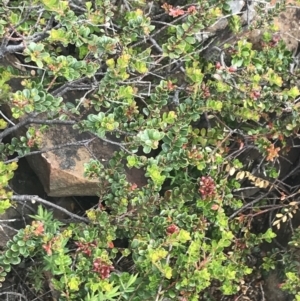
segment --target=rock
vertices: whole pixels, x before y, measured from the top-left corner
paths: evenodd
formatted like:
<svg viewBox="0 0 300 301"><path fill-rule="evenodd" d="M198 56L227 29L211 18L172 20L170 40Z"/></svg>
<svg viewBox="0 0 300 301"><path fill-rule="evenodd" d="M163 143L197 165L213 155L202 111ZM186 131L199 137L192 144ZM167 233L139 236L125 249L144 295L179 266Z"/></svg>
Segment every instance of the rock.
<svg viewBox="0 0 300 301"><path fill-rule="evenodd" d="M73 197L60 197L55 199L51 201L53 202L57 205L71 212L74 212L76 205L75 201ZM69 217L69 216L60 210L55 208L51 208L53 209L47 209L52 211L54 219L58 220L62 220L70 218Z"/></svg>
<svg viewBox="0 0 300 301"><path fill-rule="evenodd" d="M17 232L17 230L12 226L7 224L6 220L13 220L15 216L14 215L13 210L9 209L10 210L7 210L5 214L0 215L0 249L2 249L6 246L7 242L13 238L13 237Z"/></svg>
<svg viewBox="0 0 300 301"><path fill-rule="evenodd" d="M281 282L279 277L276 271L272 271L264 280L265 282L264 286L264 290L266 298L266 301L285 301L290 300L288 294L280 289L280 286Z"/></svg>
<svg viewBox="0 0 300 301"><path fill-rule="evenodd" d="M14 66L12 67L16 68L21 71L26 72L26 68L25 68L17 57L16 55L8 53L8 54L5 55L3 59L0 60L0 64L4 66Z"/></svg>
<svg viewBox="0 0 300 301"><path fill-rule="evenodd" d="M207 28L206 27L203 31L196 35L196 39L201 42L203 42L210 38L209 46L202 52L203 58L214 61L219 61L221 52L220 51L226 43L234 44L237 40L243 38L243 36L246 40L249 34L248 25L251 25L253 21L257 18L257 14L255 8L257 2L255 1L247 2L243 0L233 0L227 3L231 7L232 15L236 15L240 16L241 24L243 25L241 33L235 34L231 30L228 25L228 20L229 16L224 16L220 17L218 21L213 24L214 25ZM260 37L260 36L256 34L254 35Z"/></svg>
<svg viewBox="0 0 300 301"><path fill-rule="evenodd" d="M262 46L261 43L263 33L267 30L269 31L268 26L256 28L250 31L247 26L244 26L242 32L236 35L231 32L227 25L228 25L227 19L220 18L213 26L204 30L207 35L202 36L201 41L203 41L210 37L215 36L213 41L203 53L203 56L208 59L215 60L220 59L220 52L215 49L215 46L222 49L225 43L235 44L237 40L245 39L253 44L253 49L260 50ZM297 5L297 0L288 0L286 10L279 14L279 16L274 18L273 20L278 29L278 34L282 40L286 43L287 47L291 51L296 51L298 47L298 42L300 39L300 7L299 2ZM249 5L247 10L242 14L241 18L242 24L246 25L249 24L253 25L261 21L261 17L255 12L256 1L252 1L251 5ZM238 10L242 8L242 1L233 1L228 4L231 6L232 11L238 12ZM279 0L273 0L269 3L265 2L265 15L274 7L277 2L282 2Z"/></svg>
<svg viewBox="0 0 300 301"><path fill-rule="evenodd" d="M44 153L40 155L28 156L27 161L32 169L38 177L38 180L33 184L41 182L44 192L34 193L34 189L27 193L19 192L22 194L38 195L43 198L46 198L45 192L51 197L80 196L94 196L98 194L99 190L99 184L98 180L87 180L84 176L84 164L89 162L92 159L97 159L105 165L112 156L113 152L120 149L117 145L109 144L97 138L86 147L83 146L74 146L61 148L55 151ZM50 126L48 132L42 135L42 144L41 149L55 147L61 144L72 143L93 138L92 134L86 133L80 133L72 128L72 126ZM147 183L143 170L133 169L126 169L126 175L129 182L135 183L139 188ZM80 99L85 93L81 91L74 91L66 93L64 96L64 101L74 102L74 99ZM20 83L20 79L9 81L13 91L24 89ZM4 105L0 107L8 117L11 118L11 113L9 107ZM24 136L26 132L24 127L13 133L17 136ZM0 60L0 64L6 66L12 63L7 60Z"/></svg>
<svg viewBox="0 0 300 301"><path fill-rule="evenodd" d="M291 7L286 7L286 11L282 12L274 21L275 25L277 25L279 29L279 32L280 36L286 44L288 49L292 51L297 50L300 38L300 7L298 3L298 8L296 7L297 5L296 1L289 1L291 5L287 5Z"/></svg>
<svg viewBox="0 0 300 301"><path fill-rule="evenodd" d="M28 162L39 178L48 196L56 197L73 196L94 196L98 194L99 190L99 184L98 180L89 180L84 177L84 164L89 162L92 159L97 159L105 165L112 156L113 152L119 150L119 146L104 142L97 138L86 146L76 146L64 147L57 150L45 153L41 155L31 156L27 157ZM89 133L80 133L71 126L60 126L52 126L42 138L43 143L41 149L48 149L60 145L91 139L93 136ZM132 183L136 183L139 188L146 184L143 170L127 170L127 179Z"/></svg>
<svg viewBox="0 0 300 301"><path fill-rule="evenodd" d="M224 40L223 36L225 34L227 39L228 25L228 16L221 16L213 25L206 28L198 34L196 34L196 40L203 42L209 38L213 36L217 36L217 40ZM242 11L246 4L246 0L232 0L228 2L228 4L231 10L231 15L240 15L241 17L242 24L250 23L255 18L256 14L255 8L256 2L251 0L252 3L248 5L247 10Z"/></svg>
<svg viewBox="0 0 300 301"><path fill-rule="evenodd" d="M45 192L41 183L38 178L34 172L30 167L26 159L25 158L18 160L18 167L14 174L14 176L9 183L15 194L24 195L37 195L43 198L47 197L46 196Z"/></svg>
<svg viewBox="0 0 300 301"><path fill-rule="evenodd" d="M288 0L286 3L287 6L285 10L279 14L279 16L274 18L274 24L278 29L278 33L280 37L285 43L287 47L290 51L295 51L298 47L298 42L300 38L300 7L296 0ZM265 30L264 28L259 28L261 29L256 29L252 31L247 31L243 33L243 36L249 40L253 44L255 49L260 48L256 46L261 41L261 37ZM272 0L266 7L266 15L269 10L275 7L275 4L282 1L276 0ZM261 17L257 16L257 20Z"/></svg>
<svg viewBox="0 0 300 301"><path fill-rule="evenodd" d="M243 0L231 0L233 1L229 1L228 4L230 7L232 14L234 15L239 13L245 5L245 1Z"/></svg>

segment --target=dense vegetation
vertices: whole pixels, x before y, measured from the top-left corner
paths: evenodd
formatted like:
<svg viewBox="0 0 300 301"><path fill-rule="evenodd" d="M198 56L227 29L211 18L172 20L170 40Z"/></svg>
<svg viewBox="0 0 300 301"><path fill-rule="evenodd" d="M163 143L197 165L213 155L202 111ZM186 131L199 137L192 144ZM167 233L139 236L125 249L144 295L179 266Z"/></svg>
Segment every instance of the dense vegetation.
<svg viewBox="0 0 300 301"><path fill-rule="evenodd" d="M265 242L271 243L276 236L276 229L292 219L298 208L298 189L285 181L297 172L297 166L284 177L280 175L284 159L295 146L299 134L300 114L297 66L293 67L293 54L288 50L269 19L284 8L284 2L266 13L267 2L256 5L257 15L248 29L265 27L258 46L246 40L248 35L240 35L245 25L238 14L232 14L227 0L151 2L140 0L108 1L13 0L0 3L0 58L9 62L0 67L1 104L10 108L11 115L0 113L0 135L0 209L2 213L16 202L39 201L39 197L14 195L8 186L20 159L38 149L44 133L54 126L72 125L77 130L91 133L95 138L119 146L108 165L94 159L85 168L85 176L99 181L99 206L87 210L87 217L64 224L53 218L52 213L40 207L32 223L17 233L0 255L0 276L3 283L14 266L25 265L30 273L36 295L41 295L50 287L60 300L134 300L221 300L222 296L240 297L243 285L255 278L258 271L265 274L277 266L276 261L281 259L282 287L300 299L299 280L294 248L299 242L299 231L293 229L289 249L261 251ZM205 38L201 35L221 18L229 20L226 30L236 37L226 44L214 37ZM126 179L124 167L144 170L148 184L140 187ZM71 90L85 93L73 102L66 102L63 97ZM258 188L253 195L240 193L244 187ZM23 88L14 90L11 83L18 79ZM25 136L13 135L21 127L27 131ZM257 256L256 264L251 263L251 256Z"/></svg>

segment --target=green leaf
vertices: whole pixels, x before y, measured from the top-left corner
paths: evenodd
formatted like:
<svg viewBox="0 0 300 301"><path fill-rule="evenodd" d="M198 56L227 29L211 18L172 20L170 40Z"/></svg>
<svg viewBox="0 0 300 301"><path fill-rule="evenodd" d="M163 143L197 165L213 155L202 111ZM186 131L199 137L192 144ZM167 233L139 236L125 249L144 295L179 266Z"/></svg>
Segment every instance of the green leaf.
<svg viewBox="0 0 300 301"><path fill-rule="evenodd" d="M20 257L12 257L11 262L13 265L17 265L20 264L21 260Z"/></svg>
<svg viewBox="0 0 300 301"><path fill-rule="evenodd" d="M143 147L143 151L145 154L149 154L151 151L151 147L149 146L145 146Z"/></svg>
<svg viewBox="0 0 300 301"><path fill-rule="evenodd" d="M287 94L291 97L294 98L298 97L300 93L298 87L294 86L296 87L293 87L289 90Z"/></svg>
<svg viewBox="0 0 300 301"><path fill-rule="evenodd" d="M19 246L17 244L13 244L11 247L11 250L14 252L18 252L19 250Z"/></svg>
<svg viewBox="0 0 300 301"><path fill-rule="evenodd" d="M21 246L25 246L25 242L22 240L18 240L17 242L18 246L23 247Z"/></svg>
<svg viewBox="0 0 300 301"><path fill-rule="evenodd" d="M79 277L73 276L72 275L68 282L68 286L70 290L75 292L79 290L80 281Z"/></svg>

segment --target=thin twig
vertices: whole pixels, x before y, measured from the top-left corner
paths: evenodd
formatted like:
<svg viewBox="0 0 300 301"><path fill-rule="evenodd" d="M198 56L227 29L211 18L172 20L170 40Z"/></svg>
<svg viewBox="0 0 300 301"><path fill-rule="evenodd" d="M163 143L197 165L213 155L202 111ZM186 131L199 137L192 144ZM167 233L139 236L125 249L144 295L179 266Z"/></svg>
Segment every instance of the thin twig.
<svg viewBox="0 0 300 301"><path fill-rule="evenodd" d="M81 98L77 106L76 105L76 110L78 110L80 106L85 99L88 94L95 90L95 88L92 88L86 92Z"/></svg>
<svg viewBox="0 0 300 301"><path fill-rule="evenodd" d="M5 224L3 224L1 225L0 223L0 228L3 232L4 234L5 232L3 229L3 227L15 232L17 232L19 231L14 228ZM11 239L10 238L9 235L5 234L7 238Z"/></svg>
<svg viewBox="0 0 300 301"><path fill-rule="evenodd" d="M27 298L22 294L14 292L2 292L4 293L0 293L0 297L2 295L11 295L22 298L25 300L27 300Z"/></svg>
<svg viewBox="0 0 300 301"><path fill-rule="evenodd" d="M5 222L10 222L23 221L20 219L5 219L7 220L0 219L0 223Z"/></svg>
<svg viewBox="0 0 300 301"><path fill-rule="evenodd" d="M270 191L269 191L265 193L259 197L250 202L246 204L242 207L233 213L229 218L229 220L233 219L234 218L240 213L246 209L254 205L269 195Z"/></svg>
<svg viewBox="0 0 300 301"><path fill-rule="evenodd" d="M77 90L76 85L82 84L84 81L88 79L87 77L83 77L83 78L78 79L71 82L68 82L55 90L51 92L52 95L56 97L62 96L65 93L71 89ZM90 86L89 84L89 88L91 88Z"/></svg>
<svg viewBox="0 0 300 301"><path fill-rule="evenodd" d="M12 125L15 126L15 122L14 124L9 118L4 115L6 114L2 114L4 113L0 110L0 113L3 118Z"/></svg>

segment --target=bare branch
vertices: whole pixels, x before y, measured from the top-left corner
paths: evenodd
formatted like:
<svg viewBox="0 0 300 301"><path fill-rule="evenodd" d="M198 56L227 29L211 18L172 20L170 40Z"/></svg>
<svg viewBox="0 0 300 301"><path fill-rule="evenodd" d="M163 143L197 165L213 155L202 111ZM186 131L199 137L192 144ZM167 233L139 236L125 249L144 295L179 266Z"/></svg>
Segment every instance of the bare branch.
<svg viewBox="0 0 300 301"><path fill-rule="evenodd" d="M2 59L6 54L10 53L23 52L23 51L26 47L23 42L22 42L17 45L10 45L4 46L6 45L1 45L0 50L0 59ZM35 34L33 35L31 40L28 41L30 42L38 42L46 38L49 34L46 32L40 32L42 33Z"/></svg>
<svg viewBox="0 0 300 301"><path fill-rule="evenodd" d="M6 54L10 53L23 52L23 51L26 47L25 41L26 39L26 42L35 42L35 43L45 39L45 38L49 36L48 32L51 28L54 20L54 15L52 15L49 20L45 28L42 32L36 33L29 37L25 38L22 42L17 45L8 45L8 42L9 38L4 38L2 43L0 47L0 59L2 59Z"/></svg>
<svg viewBox="0 0 300 301"><path fill-rule="evenodd" d="M53 120L40 120L30 117L21 121L17 124L11 127L6 129L2 132L0 134L0 141L5 137L11 134L15 131L26 125L31 124L53 125L73 125L77 122L73 121Z"/></svg>
<svg viewBox="0 0 300 301"><path fill-rule="evenodd" d="M269 195L270 191L268 191L252 201L246 204L241 208L235 211L229 218L229 220L233 219L234 218L240 213L241 213L246 209L254 205Z"/></svg>
<svg viewBox="0 0 300 301"><path fill-rule="evenodd" d="M11 134L15 131L24 126L29 124L31 119L31 117L30 117L28 118L27 118L19 122L19 123L12 127L6 129L2 132L0 134L0 140L1 142L3 138Z"/></svg>
<svg viewBox="0 0 300 301"><path fill-rule="evenodd" d="M114 141L104 138L99 137L97 136L99 139L105 142L115 145L119 146L121 149L130 154L133 155L133 153L128 150L124 147L124 145L129 144L131 143L121 143Z"/></svg>
<svg viewBox="0 0 300 301"><path fill-rule="evenodd" d="M34 195L13 195L11 198L11 200L19 202L28 202L26 201L37 202L46 205L59 210L69 216L73 219L82 221L83 222L88 223L90 222L89 219L85 218L73 213L62 207L46 200L39 197L40 196Z"/></svg>
<svg viewBox="0 0 300 301"><path fill-rule="evenodd" d="M87 90L91 89L92 85L78 86L82 83L89 78L86 77L84 77L79 79L72 81L74 82L68 82L62 86L51 92L52 95L56 97L62 96L64 94L70 90L84 90L82 89Z"/></svg>
<svg viewBox="0 0 300 301"><path fill-rule="evenodd" d="M34 155L36 155L44 153L61 149L68 147L76 147L83 146L87 147L89 143L93 141L96 138L92 138L92 139L74 142L72 143L63 144L50 148L45 149L43 150L33 151L27 154L22 155L6 161L3 163L7 164L12 162L17 161L22 158Z"/></svg>
<svg viewBox="0 0 300 301"><path fill-rule="evenodd" d="M86 13L86 9L73 3L71 0L69 3L70 7L74 10L77 10L84 13L85 11Z"/></svg>

